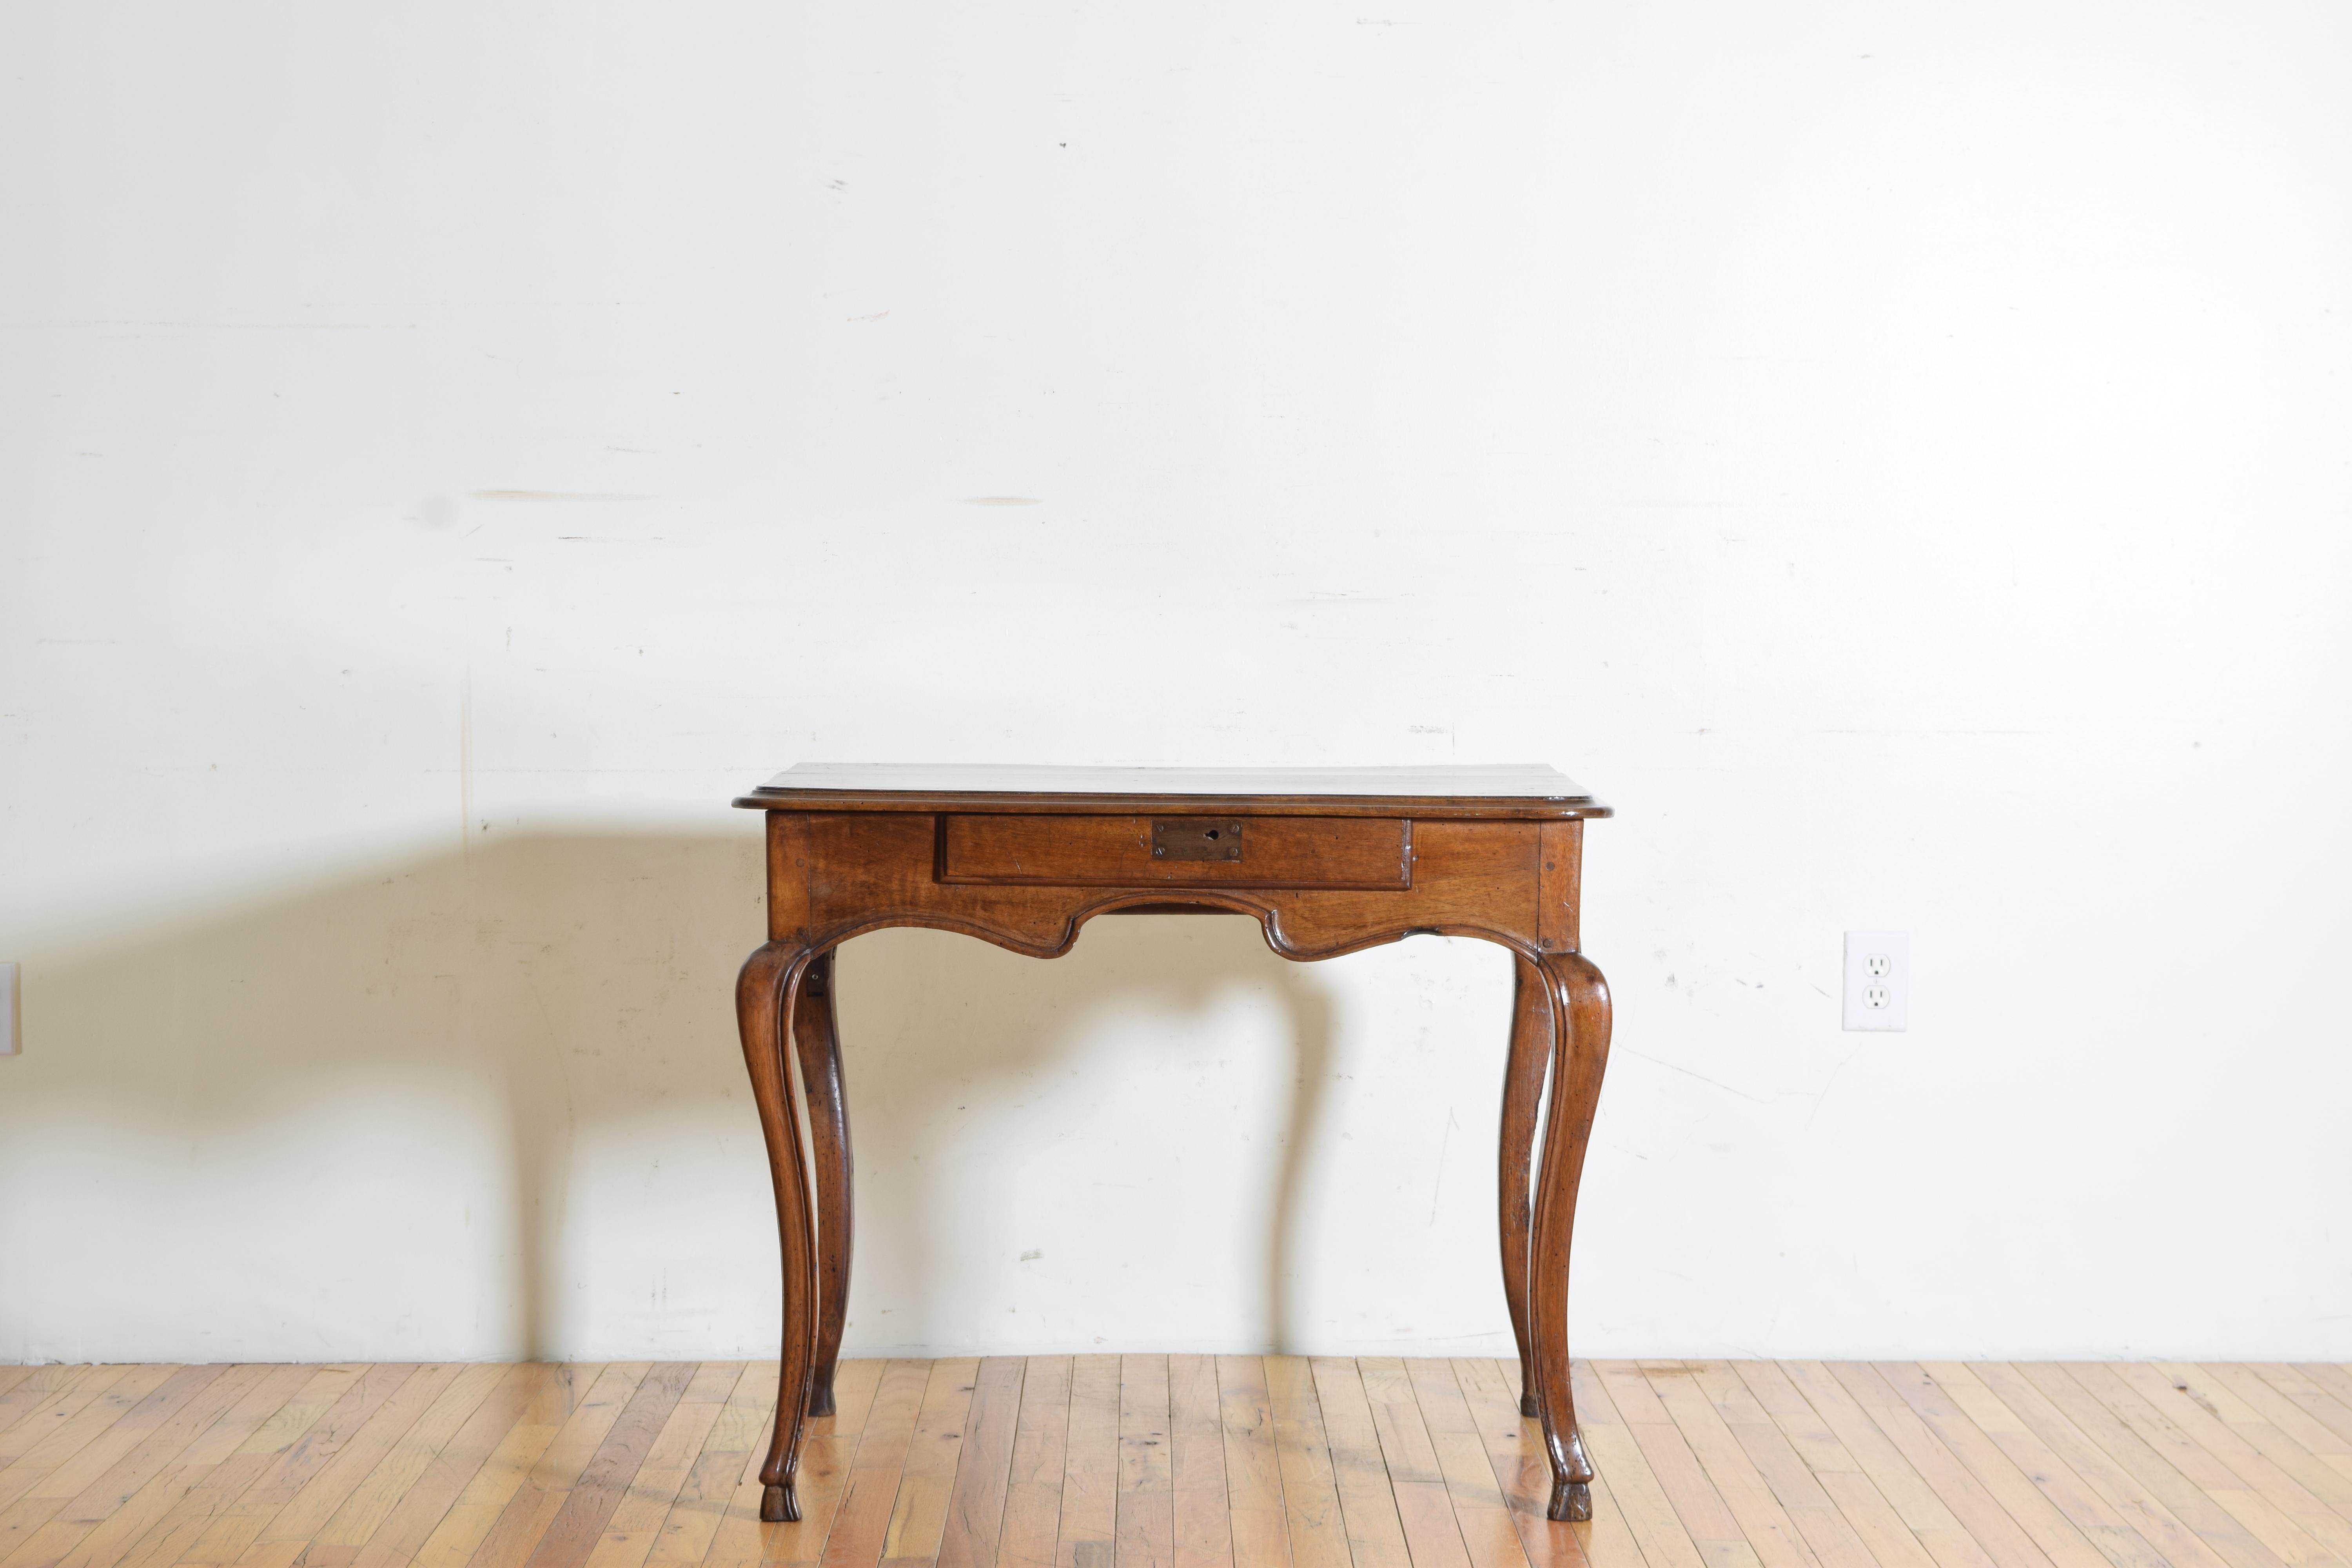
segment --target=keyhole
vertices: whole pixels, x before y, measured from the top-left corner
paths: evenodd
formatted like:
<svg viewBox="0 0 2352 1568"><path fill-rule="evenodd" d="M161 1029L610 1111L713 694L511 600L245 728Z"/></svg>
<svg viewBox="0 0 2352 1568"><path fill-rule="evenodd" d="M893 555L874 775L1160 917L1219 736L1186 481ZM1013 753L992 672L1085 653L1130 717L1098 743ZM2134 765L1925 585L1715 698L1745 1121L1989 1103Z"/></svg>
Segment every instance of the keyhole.
<svg viewBox="0 0 2352 1568"><path fill-rule="evenodd" d="M1213 841L1221 837L1219 830L1213 828L1206 830L1205 837Z"/></svg>

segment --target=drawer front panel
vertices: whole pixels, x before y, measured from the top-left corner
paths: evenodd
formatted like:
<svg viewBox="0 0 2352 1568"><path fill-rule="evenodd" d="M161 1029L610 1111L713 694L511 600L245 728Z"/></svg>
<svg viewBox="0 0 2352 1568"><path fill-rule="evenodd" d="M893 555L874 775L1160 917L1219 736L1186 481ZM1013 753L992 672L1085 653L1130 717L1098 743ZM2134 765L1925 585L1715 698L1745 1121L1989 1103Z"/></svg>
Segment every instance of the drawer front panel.
<svg viewBox="0 0 2352 1568"><path fill-rule="evenodd" d="M1261 816L1048 816L961 814L941 817L940 876L944 882L1064 886L1321 888L1402 890L1411 886L1412 824L1404 819Z"/></svg>

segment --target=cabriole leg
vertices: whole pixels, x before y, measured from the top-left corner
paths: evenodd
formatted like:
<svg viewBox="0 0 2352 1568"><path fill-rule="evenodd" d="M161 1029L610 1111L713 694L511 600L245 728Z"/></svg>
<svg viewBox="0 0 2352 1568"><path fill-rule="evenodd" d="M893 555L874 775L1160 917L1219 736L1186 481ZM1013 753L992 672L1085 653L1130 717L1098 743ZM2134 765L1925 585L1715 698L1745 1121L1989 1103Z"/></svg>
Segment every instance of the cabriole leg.
<svg viewBox="0 0 2352 1568"><path fill-rule="evenodd" d="M793 1521L801 1518L793 1483L805 1422L815 1335L817 1294L810 1188L785 1050L794 1009L803 992L810 954L797 944L770 942L755 952L740 972L737 1001L741 1040L772 1170L782 1264L783 1311L777 1417L771 1447L760 1472L763 1486L761 1518L772 1521Z"/></svg>
<svg viewBox="0 0 2352 1568"><path fill-rule="evenodd" d="M1499 1227L1504 1286L1522 1372L1521 1415L1532 1417L1538 1414L1528 1329L1528 1284L1531 1211L1531 1181L1541 1090L1550 1053L1551 1026L1545 980L1526 958L1516 958L1514 1008L1501 1114L1499 1161Z"/></svg>
<svg viewBox="0 0 2352 1568"><path fill-rule="evenodd" d="M1590 1483L1593 1474L1576 1426L1570 1381L1566 1313L1574 1209L1609 1045L1612 1005L1601 973L1579 953L1544 956L1539 964L1551 1023L1551 1098L1534 1207L1528 1329L1535 1391L1553 1483L1547 1516L1556 1521L1591 1518Z"/></svg>
<svg viewBox="0 0 2352 1568"><path fill-rule="evenodd" d="M845 1322L852 1245L852 1157L834 1002L835 956L829 951L811 961L793 1016L793 1029L813 1142L816 1239L817 1320L807 1411L812 1417L835 1415L834 1384Z"/></svg>

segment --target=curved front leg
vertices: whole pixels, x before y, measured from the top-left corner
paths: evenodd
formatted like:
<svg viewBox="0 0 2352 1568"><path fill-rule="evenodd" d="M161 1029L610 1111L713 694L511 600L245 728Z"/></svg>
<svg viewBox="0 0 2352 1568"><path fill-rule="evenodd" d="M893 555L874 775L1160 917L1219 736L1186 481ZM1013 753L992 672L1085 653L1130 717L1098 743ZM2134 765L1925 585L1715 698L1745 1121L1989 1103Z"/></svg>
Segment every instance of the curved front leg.
<svg viewBox="0 0 2352 1568"><path fill-rule="evenodd" d="M1528 1329L1528 1283L1531 1210L1531 1181L1541 1091L1550 1052L1551 1029L1546 982L1535 965L1522 956L1515 959L1514 1008L1502 1105L1499 1157L1499 1230L1506 1297L1522 1372L1521 1415L1531 1417L1538 1413Z"/></svg>
<svg viewBox="0 0 2352 1568"><path fill-rule="evenodd" d="M1566 1310L1574 1208L1609 1047L1611 1007L1606 982L1597 968L1577 952L1547 955L1538 962L1551 1023L1552 1093L1534 1208L1528 1321L1532 1376L1553 1483L1547 1516L1555 1521L1591 1518L1590 1483L1593 1474L1576 1427L1570 1383Z"/></svg>
<svg viewBox="0 0 2352 1568"><path fill-rule="evenodd" d="M793 1013L803 990L811 956L805 946L772 941L753 952L739 976L737 1002L742 1044L770 1161L777 1208L782 1269L783 1311L777 1417L771 1447L760 1473L764 1487L760 1517L769 1521L793 1521L801 1518L793 1485L810 1389L817 1299L809 1184L784 1048Z"/></svg>
<svg viewBox="0 0 2352 1568"><path fill-rule="evenodd" d="M807 1412L812 1417L835 1415L834 1383L845 1323L852 1244L852 1158L834 998L835 955L829 951L811 961L793 1017L793 1030L813 1144L816 1225L817 1319Z"/></svg>

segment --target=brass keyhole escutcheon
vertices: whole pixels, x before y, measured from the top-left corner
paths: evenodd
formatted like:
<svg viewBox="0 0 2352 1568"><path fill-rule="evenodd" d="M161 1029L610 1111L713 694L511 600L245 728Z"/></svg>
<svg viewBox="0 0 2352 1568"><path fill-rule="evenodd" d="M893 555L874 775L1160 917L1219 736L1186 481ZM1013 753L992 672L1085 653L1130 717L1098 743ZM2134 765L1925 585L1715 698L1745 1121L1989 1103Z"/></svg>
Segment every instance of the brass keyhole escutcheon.
<svg viewBox="0 0 2352 1568"><path fill-rule="evenodd" d="M1230 819L1173 818L1152 821L1152 857L1164 859L1241 861L1244 858L1244 824Z"/></svg>

